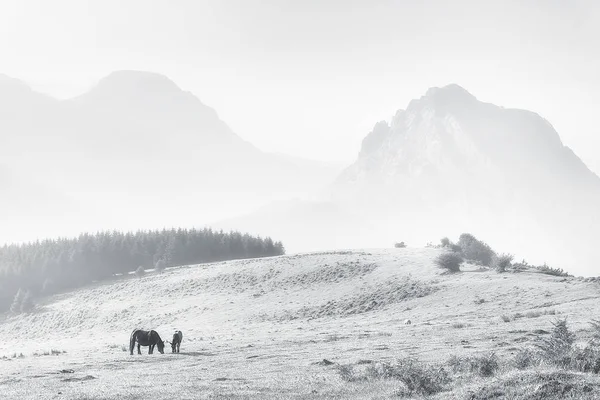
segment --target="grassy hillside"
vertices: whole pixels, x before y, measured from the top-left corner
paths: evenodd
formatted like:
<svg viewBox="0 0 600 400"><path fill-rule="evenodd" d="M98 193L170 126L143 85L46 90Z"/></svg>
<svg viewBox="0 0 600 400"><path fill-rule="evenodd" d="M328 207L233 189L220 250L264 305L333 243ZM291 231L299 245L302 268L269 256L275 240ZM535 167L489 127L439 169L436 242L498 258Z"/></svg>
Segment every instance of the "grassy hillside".
<svg viewBox="0 0 600 400"><path fill-rule="evenodd" d="M600 380L597 375L561 371L550 365L517 371L508 367L517 353L549 335L557 318L565 318L580 344L591 338L590 321L600 317L600 284L594 281L545 275L533 270L502 274L465 264L461 273L446 275L433 262L442 249L393 249L304 254L175 268L140 278L132 276L52 297L31 313L17 316L3 315L0 320L0 392L8 398L33 399L138 399L152 394L156 399L183 398L389 398L405 392L406 386L401 379L374 377L373 371L409 358L417 358L423 363L444 363L451 359L459 370L461 360L494 354L500 365L493 378L482 378L476 374L453 372L449 364L444 365L451 378L437 398L520 398L542 387L567 397L600 396ZM129 355L126 349L131 331L137 327L155 329L167 340L177 328L185 334L180 354ZM523 390L513 394L506 392L508 385L519 385Z"/></svg>

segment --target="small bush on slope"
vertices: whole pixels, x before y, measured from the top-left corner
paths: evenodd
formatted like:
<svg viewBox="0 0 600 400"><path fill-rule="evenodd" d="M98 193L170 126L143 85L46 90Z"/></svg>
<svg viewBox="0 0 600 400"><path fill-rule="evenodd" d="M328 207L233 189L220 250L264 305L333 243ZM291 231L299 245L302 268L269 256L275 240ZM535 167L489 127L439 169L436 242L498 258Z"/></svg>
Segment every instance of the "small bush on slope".
<svg viewBox="0 0 600 400"><path fill-rule="evenodd" d="M461 255L457 253L452 252L448 252L440 255L436 258L435 262L438 267L446 270L450 272L460 272L460 266L464 261Z"/></svg>
<svg viewBox="0 0 600 400"><path fill-rule="evenodd" d="M459 236L458 246L460 246L463 255L465 259L472 261L485 266L490 266L495 253L490 246L474 237L472 234L464 233Z"/></svg>
<svg viewBox="0 0 600 400"><path fill-rule="evenodd" d="M540 356L542 360L550 364L565 368L571 365L571 358L575 339L575 335L568 329L566 318L553 323L554 327L549 337L540 339L540 341L536 346L541 352Z"/></svg>
<svg viewBox="0 0 600 400"><path fill-rule="evenodd" d="M512 363L515 368L519 370L527 369L538 362L538 360L534 353L527 349L520 349L515 356Z"/></svg>

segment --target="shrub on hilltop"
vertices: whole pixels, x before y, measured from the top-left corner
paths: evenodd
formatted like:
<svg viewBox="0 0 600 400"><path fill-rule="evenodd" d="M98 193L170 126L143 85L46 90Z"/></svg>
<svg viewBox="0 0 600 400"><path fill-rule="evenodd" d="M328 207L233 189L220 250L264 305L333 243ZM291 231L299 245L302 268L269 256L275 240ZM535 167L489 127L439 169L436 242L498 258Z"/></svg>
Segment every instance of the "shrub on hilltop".
<svg viewBox="0 0 600 400"><path fill-rule="evenodd" d="M467 233L462 233L459 238L458 245L461 249L462 254L466 260L472 261L483 266L490 266L495 255L495 253L488 244L479 240L471 234Z"/></svg>
<svg viewBox="0 0 600 400"><path fill-rule="evenodd" d="M453 252L447 252L442 254L441 254L436 258L435 262L438 267L446 270L450 272L460 272L460 265L464 262L463 258L460 254Z"/></svg>
<svg viewBox="0 0 600 400"><path fill-rule="evenodd" d="M502 273L506 271L511 265L512 262L514 258L514 256L510 254L502 254L500 255L495 255L493 258L492 262L492 266L498 273Z"/></svg>

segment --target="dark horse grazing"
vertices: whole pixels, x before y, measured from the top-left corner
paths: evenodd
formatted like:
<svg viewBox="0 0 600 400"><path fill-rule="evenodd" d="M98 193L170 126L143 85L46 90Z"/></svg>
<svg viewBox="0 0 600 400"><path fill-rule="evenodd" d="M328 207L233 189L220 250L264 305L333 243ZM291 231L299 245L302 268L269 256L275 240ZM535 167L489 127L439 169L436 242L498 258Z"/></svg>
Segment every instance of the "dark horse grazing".
<svg viewBox="0 0 600 400"><path fill-rule="evenodd" d="M164 354L164 343L157 332L153 330L147 331L136 329L132 332L130 339L130 353L132 356L136 341L137 345L138 354L141 354L140 346L149 346L149 350L148 354L152 354L155 346L157 346L158 350L161 354Z"/></svg>
<svg viewBox="0 0 600 400"><path fill-rule="evenodd" d="M172 349L172 353L179 353L180 351L180 345L182 341L183 337L183 335L181 331L176 331L173 336L173 338L171 344Z"/></svg>

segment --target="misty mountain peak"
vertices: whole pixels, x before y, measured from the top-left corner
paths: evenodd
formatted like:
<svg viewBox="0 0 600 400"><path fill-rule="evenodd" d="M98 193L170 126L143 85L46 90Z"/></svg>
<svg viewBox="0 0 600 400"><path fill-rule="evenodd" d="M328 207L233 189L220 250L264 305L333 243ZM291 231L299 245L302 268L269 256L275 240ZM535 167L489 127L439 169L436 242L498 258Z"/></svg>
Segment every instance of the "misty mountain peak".
<svg viewBox="0 0 600 400"><path fill-rule="evenodd" d="M528 181L552 181L577 182L599 184L600 180L590 171L572 151L563 145L558 134L550 123L537 114L526 110L510 109L479 101L470 93L458 84L430 88L423 97L411 101L406 110L399 110L389 123L379 122L363 141L358 159L354 165L346 171L342 180L353 182L357 180L369 181L415 179L423 174L466 182L475 174L493 175L521 182L525 188Z"/></svg>
<svg viewBox="0 0 600 400"><path fill-rule="evenodd" d="M457 84L451 84L441 87L432 87L428 89L425 95L427 97L438 97L442 96L456 98L454 99L461 98L475 99L475 97L463 87Z"/></svg>
<svg viewBox="0 0 600 400"><path fill-rule="evenodd" d="M142 94L146 95L151 94L156 94L156 95L181 92L181 90L174 82L164 75L152 72L128 70L122 70L113 72L104 78L100 80L96 86L92 91L109 93L114 94L122 94L131 95Z"/></svg>
<svg viewBox="0 0 600 400"><path fill-rule="evenodd" d="M7 98L14 98L16 96L29 95L33 93L32 89L24 82L18 79L13 78L3 74L0 74L0 95Z"/></svg>
<svg viewBox="0 0 600 400"><path fill-rule="evenodd" d="M30 89L28 85L22 81L8 76L4 74L0 73L0 87L5 88L10 87L14 87Z"/></svg>

